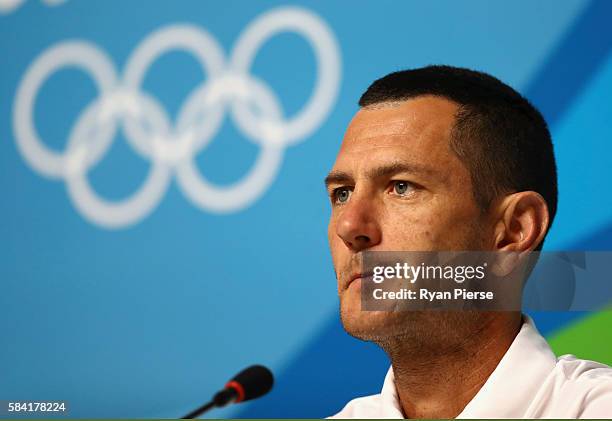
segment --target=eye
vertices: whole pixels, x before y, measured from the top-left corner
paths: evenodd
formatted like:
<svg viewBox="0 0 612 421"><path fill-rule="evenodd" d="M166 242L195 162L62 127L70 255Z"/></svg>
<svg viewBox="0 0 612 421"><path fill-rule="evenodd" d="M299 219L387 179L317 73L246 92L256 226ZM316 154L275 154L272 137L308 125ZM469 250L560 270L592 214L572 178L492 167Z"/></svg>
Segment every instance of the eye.
<svg viewBox="0 0 612 421"><path fill-rule="evenodd" d="M410 182L404 181L394 181L393 184L393 190L396 194L401 195L405 195L407 192L408 194L413 187L413 186Z"/></svg>
<svg viewBox="0 0 612 421"><path fill-rule="evenodd" d="M350 196L352 191L349 188L345 187L341 187L333 190L332 197L334 203L343 203L347 202Z"/></svg>

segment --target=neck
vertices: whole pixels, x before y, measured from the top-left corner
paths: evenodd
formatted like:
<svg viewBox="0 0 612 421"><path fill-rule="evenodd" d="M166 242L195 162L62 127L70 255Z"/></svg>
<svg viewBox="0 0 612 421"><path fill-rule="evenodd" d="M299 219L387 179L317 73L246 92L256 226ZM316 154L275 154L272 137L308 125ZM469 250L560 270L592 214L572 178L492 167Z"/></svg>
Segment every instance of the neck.
<svg viewBox="0 0 612 421"><path fill-rule="evenodd" d="M444 344L443 340L430 347L421 345L415 346L416 340L404 337L396 338L380 344L390 357L394 373L395 384L402 409L407 418L449 419L458 416L465 407L474 397L494 370L520 330L521 322L521 313L499 312L478 320L459 340ZM449 336L448 328L441 328L436 332L429 332L429 335L436 335L443 339ZM442 323L438 326L446 326Z"/></svg>

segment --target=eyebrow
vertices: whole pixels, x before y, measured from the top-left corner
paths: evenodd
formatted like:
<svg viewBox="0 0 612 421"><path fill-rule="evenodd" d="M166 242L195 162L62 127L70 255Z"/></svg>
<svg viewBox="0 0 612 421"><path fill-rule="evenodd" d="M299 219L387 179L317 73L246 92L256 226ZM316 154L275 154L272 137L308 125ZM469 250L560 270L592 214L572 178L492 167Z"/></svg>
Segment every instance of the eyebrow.
<svg viewBox="0 0 612 421"><path fill-rule="evenodd" d="M439 176L440 174L432 168L424 165L401 162L393 162L388 164L370 169L366 173L366 179L375 179L399 173L405 173L422 174L430 176ZM354 177L349 173L343 171L333 170L325 177L324 182L327 187L332 184L347 184L354 183Z"/></svg>

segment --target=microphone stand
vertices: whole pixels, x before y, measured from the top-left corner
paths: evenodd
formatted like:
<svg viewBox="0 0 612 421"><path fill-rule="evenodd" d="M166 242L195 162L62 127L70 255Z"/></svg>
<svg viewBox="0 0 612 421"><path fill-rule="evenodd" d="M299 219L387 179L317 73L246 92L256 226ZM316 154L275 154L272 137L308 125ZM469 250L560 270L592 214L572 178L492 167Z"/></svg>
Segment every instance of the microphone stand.
<svg viewBox="0 0 612 421"><path fill-rule="evenodd" d="M196 418L200 415L214 407L221 407L225 406L232 401L236 400L236 390L230 387L226 387L226 388L220 391L215 395L211 401L205 404L186 415L181 419L191 419Z"/></svg>
<svg viewBox="0 0 612 421"><path fill-rule="evenodd" d="M196 418L205 412L216 406L214 401L210 401L209 403L205 404L189 413L189 414L185 415L182 419L192 419Z"/></svg>

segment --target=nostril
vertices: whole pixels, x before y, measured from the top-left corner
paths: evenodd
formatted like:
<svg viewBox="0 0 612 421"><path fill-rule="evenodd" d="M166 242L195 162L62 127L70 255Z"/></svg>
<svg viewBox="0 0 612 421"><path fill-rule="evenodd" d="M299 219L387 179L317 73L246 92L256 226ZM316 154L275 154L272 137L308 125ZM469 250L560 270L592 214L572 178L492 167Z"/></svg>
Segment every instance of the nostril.
<svg viewBox="0 0 612 421"><path fill-rule="evenodd" d="M360 235L355 238L356 243L357 242L362 243L368 243L370 242L370 238L368 236L362 235Z"/></svg>
<svg viewBox="0 0 612 421"><path fill-rule="evenodd" d="M351 239L350 241L344 240L344 242L348 248L354 251L362 250L363 249L368 247L372 244L371 239L370 237L363 235L358 235Z"/></svg>

